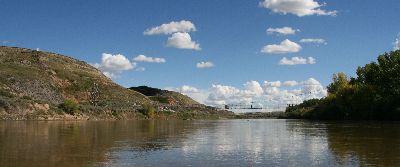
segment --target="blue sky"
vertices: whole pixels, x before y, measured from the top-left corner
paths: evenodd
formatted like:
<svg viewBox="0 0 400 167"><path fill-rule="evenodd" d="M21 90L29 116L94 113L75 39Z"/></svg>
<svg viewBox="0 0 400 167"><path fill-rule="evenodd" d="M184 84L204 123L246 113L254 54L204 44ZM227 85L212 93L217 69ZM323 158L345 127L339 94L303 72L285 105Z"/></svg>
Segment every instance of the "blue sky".
<svg viewBox="0 0 400 167"><path fill-rule="evenodd" d="M193 1L181 0L111 1L99 0L93 1L63 0L0 0L0 41L5 45L32 48L59 53L89 62L101 64L102 54L107 53L112 55L121 54L133 63L133 58L141 55L166 59L166 63L156 63L136 62L136 67L118 72L112 79L125 87L146 85L163 88L178 88L185 85L208 91L213 84L227 85L241 89L244 83L253 80L262 83L266 81L304 81L312 77L325 86L330 83L332 73L342 71L354 77L356 68L376 59L378 54L393 50L393 46L400 29L400 2L396 0L377 1L373 0L339 0L333 1L311 0L293 0L302 3L316 3L321 5L311 10L335 11L335 14L309 14L304 16L280 10L286 4L273 4L268 7L260 5L264 0L209 0ZM167 40L173 35L144 35L144 31L173 21L178 22L183 20L188 21L194 25L196 30L188 33L194 42L200 45L201 50L184 49L168 46ZM301 45L301 50L295 53L275 54L260 52L264 46L278 44L286 39ZM314 57L316 64L282 65L278 64L283 57L290 59L294 57ZM267 34L267 28L281 28L290 27L297 31L293 35ZM328 44L300 43L300 39L323 39ZM196 68L198 62L211 62L215 65L210 68ZM136 70L142 67L146 70Z"/></svg>

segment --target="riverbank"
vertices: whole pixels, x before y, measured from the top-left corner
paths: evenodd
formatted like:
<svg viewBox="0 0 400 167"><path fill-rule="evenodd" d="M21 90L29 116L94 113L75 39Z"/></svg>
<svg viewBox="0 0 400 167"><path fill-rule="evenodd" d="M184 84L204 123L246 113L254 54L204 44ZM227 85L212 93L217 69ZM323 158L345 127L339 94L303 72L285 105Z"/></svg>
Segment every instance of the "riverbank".
<svg viewBox="0 0 400 167"><path fill-rule="evenodd" d="M284 111L280 111L278 112L255 112L239 113L235 114L235 119L283 119L288 117L286 113Z"/></svg>
<svg viewBox="0 0 400 167"><path fill-rule="evenodd" d="M74 115L67 114L63 112L55 112L51 111L47 112L35 112L22 114L18 114L0 113L0 120L64 120L69 121L76 120L80 121L91 120L150 120L148 119L157 120L169 120L173 119L178 120L206 120L229 119L286 119L291 117L286 113L282 111L278 112L257 112L239 113L235 113L228 111L222 110L217 111L184 111L178 112L164 111L156 112L152 118L150 118L143 114L139 112L111 112L87 112Z"/></svg>
<svg viewBox="0 0 400 167"><path fill-rule="evenodd" d="M150 119L159 120L167 120L171 119L184 120L200 120L227 119L231 119L235 118L235 113L228 111L195 110L189 110L187 111L174 112L170 111L162 111L156 112L151 119L149 117L139 112L125 111L120 111L116 112L111 111L95 112L82 112L78 114L73 115L67 114L63 112L51 111L39 111L24 113L14 113L0 112L0 120L82 120L80 121L89 120L146 120Z"/></svg>

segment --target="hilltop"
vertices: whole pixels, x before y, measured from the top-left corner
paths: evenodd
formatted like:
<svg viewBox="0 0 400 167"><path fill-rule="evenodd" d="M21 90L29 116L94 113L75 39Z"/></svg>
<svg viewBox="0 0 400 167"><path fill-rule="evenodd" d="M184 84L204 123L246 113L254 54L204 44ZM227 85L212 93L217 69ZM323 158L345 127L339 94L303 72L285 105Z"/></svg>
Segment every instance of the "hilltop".
<svg viewBox="0 0 400 167"><path fill-rule="evenodd" d="M187 96L177 92L167 90L163 90L146 86L140 86L136 87L130 87L129 89L139 92L148 97L158 108L158 110L165 111L157 116L162 118L169 117L183 119L204 119L204 118L208 119L229 118L235 118L233 112L223 110L219 110L213 107L207 106L199 103Z"/></svg>
<svg viewBox="0 0 400 167"><path fill-rule="evenodd" d="M148 96L133 89L127 89L115 83L100 71L87 63L70 57L54 53L33 50L22 48L0 46L0 118L3 119L142 119L147 117L140 113L145 103L155 108L157 112L166 110L169 106L177 111L188 112L188 109L197 109L190 111L196 114L212 111L219 114L214 108L201 105L188 97L176 92L160 90L161 92L154 96ZM166 100L172 103L162 103Z"/></svg>
<svg viewBox="0 0 400 167"><path fill-rule="evenodd" d="M146 86L139 86L137 87L130 87L129 89L139 92L146 96L152 100L157 102L161 104L176 105L183 105L187 106L200 105L200 103L199 103L187 96L177 92L165 90L163 90Z"/></svg>

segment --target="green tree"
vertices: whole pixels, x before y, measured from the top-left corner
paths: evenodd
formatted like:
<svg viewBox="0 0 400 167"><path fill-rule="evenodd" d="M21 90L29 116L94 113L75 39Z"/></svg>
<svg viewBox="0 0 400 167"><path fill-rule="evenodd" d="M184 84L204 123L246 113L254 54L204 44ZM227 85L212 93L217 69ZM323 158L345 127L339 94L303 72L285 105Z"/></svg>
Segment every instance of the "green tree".
<svg viewBox="0 0 400 167"><path fill-rule="evenodd" d="M397 50L378 56L377 62L372 62L362 67L358 67L357 72L357 77L350 80L348 78L344 73L338 73L333 75L332 82L327 88L329 93L328 97L324 98L319 101L306 101L296 106L286 109L292 113L300 113L303 118L330 119L341 119L364 120L400 120L400 50Z"/></svg>
<svg viewBox="0 0 400 167"><path fill-rule="evenodd" d="M378 63L373 62L357 69L357 73L358 77L357 81L364 84L372 86L377 88L379 92L388 96L400 96L400 50L391 52L383 54L378 57Z"/></svg>
<svg viewBox="0 0 400 167"><path fill-rule="evenodd" d="M328 93L332 94L336 93L339 89L345 87L349 82L349 80L346 74L342 72L338 72L340 73L333 74L332 81L332 83L328 85L327 89Z"/></svg>

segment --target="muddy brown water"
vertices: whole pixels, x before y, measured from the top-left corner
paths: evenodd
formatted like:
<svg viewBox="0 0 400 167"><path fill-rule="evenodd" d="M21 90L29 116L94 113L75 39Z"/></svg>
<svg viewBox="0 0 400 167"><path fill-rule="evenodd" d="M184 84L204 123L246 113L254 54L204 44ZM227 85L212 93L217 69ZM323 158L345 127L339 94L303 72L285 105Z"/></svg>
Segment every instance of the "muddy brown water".
<svg viewBox="0 0 400 167"><path fill-rule="evenodd" d="M67 166L205 166L400 166L400 122L314 122L302 120L288 120L267 119L263 120L221 120L199 121L159 121L155 120L145 121L23 121L0 121L0 166L56 166L60 167Z"/></svg>

